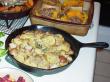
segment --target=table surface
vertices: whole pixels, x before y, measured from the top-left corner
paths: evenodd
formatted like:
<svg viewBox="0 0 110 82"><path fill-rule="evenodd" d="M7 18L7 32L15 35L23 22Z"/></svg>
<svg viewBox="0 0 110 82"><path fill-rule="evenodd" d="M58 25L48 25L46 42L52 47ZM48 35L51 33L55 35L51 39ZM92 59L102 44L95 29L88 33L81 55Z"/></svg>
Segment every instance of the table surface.
<svg viewBox="0 0 110 82"><path fill-rule="evenodd" d="M94 70L95 66L96 50L95 48L90 48L84 47L86 48L81 48L78 56L74 62L73 62L71 66L70 66L65 70L61 72L55 74L40 76L42 77L35 76L31 74L26 72L29 75L33 78L34 82L55 82L53 81L58 82L92 82L93 80ZM78 40L79 40L84 43L96 42L97 38L98 27L99 23L100 5L98 2L97 2L95 2L94 5L94 13L92 26L88 32L89 33L85 36L80 36L72 35ZM0 64L0 68L5 67L9 67L16 68L16 67L8 63L5 59L5 57L2 57L1 60ZM8 35L6 35L6 36L0 39L1 40L5 42L6 39ZM25 25L25 26L30 25L30 20L28 20Z"/></svg>

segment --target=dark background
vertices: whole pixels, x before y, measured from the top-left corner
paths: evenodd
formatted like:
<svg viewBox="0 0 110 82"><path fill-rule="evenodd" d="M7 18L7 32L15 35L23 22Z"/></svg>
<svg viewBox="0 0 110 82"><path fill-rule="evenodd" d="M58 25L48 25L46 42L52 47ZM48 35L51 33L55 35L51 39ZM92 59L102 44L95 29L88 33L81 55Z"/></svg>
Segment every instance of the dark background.
<svg viewBox="0 0 110 82"><path fill-rule="evenodd" d="M101 25L108 26L110 27L110 0L93 0L101 3L101 7L100 18L99 24Z"/></svg>

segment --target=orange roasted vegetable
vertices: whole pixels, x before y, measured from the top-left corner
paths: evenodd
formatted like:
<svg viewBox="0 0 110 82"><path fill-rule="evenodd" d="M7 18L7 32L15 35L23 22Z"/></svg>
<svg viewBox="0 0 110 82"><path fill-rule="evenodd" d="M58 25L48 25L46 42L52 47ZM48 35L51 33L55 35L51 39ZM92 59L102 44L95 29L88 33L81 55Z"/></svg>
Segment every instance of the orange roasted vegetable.
<svg viewBox="0 0 110 82"><path fill-rule="evenodd" d="M83 18L83 15L81 11L77 10L71 10L67 12L67 15L70 19L70 17L74 17L75 16L81 19Z"/></svg>
<svg viewBox="0 0 110 82"><path fill-rule="evenodd" d="M23 6L16 6L15 8L16 12L17 12L21 11L22 7Z"/></svg>
<svg viewBox="0 0 110 82"><path fill-rule="evenodd" d="M68 19L72 19L72 21L78 19L77 20L76 23L79 22L77 23L82 23L83 24L87 21L88 17L87 13L82 12L78 10L71 10L69 11L68 11L66 15L67 15ZM75 22L76 21L74 21L74 22Z"/></svg>
<svg viewBox="0 0 110 82"><path fill-rule="evenodd" d="M83 6L83 0L68 0L64 1L63 5L64 7L68 7L69 5L69 7L74 6Z"/></svg>
<svg viewBox="0 0 110 82"><path fill-rule="evenodd" d="M16 6L14 7L10 7L8 10L8 12L18 12L22 11L22 6Z"/></svg>
<svg viewBox="0 0 110 82"><path fill-rule="evenodd" d="M33 4L33 0L26 0L28 1L24 4L29 8L32 7L34 3Z"/></svg>
<svg viewBox="0 0 110 82"><path fill-rule="evenodd" d="M8 7L0 7L0 12L4 11L8 9Z"/></svg>

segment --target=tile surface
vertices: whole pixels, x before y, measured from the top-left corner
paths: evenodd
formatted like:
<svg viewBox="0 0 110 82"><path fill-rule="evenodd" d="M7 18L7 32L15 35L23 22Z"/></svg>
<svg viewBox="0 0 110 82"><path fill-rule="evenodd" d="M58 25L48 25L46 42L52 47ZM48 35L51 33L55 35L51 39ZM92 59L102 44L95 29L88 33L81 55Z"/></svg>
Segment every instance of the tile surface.
<svg viewBox="0 0 110 82"><path fill-rule="evenodd" d="M106 76L110 77L110 64L106 63L98 62L96 62L96 65L95 74Z"/></svg>
<svg viewBox="0 0 110 82"><path fill-rule="evenodd" d="M97 51L97 61L106 63L110 63L110 51L108 50L100 50L102 51Z"/></svg>
<svg viewBox="0 0 110 82"><path fill-rule="evenodd" d="M94 80L94 82L110 82L110 78L98 75L95 75Z"/></svg>
<svg viewBox="0 0 110 82"><path fill-rule="evenodd" d="M110 82L110 50L104 50L106 49L102 50L99 51L99 49L97 52L96 65L94 78L94 82Z"/></svg>

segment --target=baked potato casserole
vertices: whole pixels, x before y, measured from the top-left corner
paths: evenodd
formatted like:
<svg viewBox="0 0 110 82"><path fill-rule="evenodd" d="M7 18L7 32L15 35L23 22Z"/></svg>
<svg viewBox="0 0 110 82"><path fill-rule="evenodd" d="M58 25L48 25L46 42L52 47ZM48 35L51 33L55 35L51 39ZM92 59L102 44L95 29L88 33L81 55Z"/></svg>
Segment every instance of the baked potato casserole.
<svg viewBox="0 0 110 82"><path fill-rule="evenodd" d="M34 31L26 31L28 30L24 31L23 32L21 35L19 35L13 39L12 39L10 44L9 45L9 49L8 49L10 53L11 54L15 57L14 58L20 62L29 66L45 69L50 69L60 67L65 65L72 61L72 57L71 57L74 53L74 52L71 48L70 44L66 41L65 41L64 37L60 34L54 34L50 32L46 32L38 30Z"/></svg>
<svg viewBox="0 0 110 82"><path fill-rule="evenodd" d="M35 9L35 14L36 16L40 16L42 17L51 19L56 20L67 22L79 24L83 24L87 23L88 17L88 12L83 9L84 5L84 0L41 0L41 1L39 0L40 3L37 3L41 5L39 8ZM43 4L40 4L41 3Z"/></svg>

